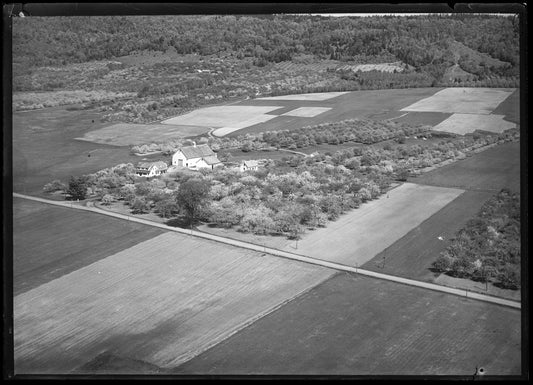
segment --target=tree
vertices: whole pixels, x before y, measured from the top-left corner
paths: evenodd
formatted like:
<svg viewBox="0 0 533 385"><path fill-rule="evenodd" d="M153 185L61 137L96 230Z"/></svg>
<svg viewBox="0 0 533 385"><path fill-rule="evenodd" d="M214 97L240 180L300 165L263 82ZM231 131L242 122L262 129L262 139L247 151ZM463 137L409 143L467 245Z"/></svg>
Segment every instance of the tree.
<svg viewBox="0 0 533 385"><path fill-rule="evenodd" d="M210 189L210 185L208 181L195 178L192 178L181 184L176 195L176 201L179 207L183 209L191 225L192 226L201 208L206 204Z"/></svg>
<svg viewBox="0 0 533 385"><path fill-rule="evenodd" d="M432 264L432 266L436 271L440 272L444 272L449 271L451 267L453 262L453 259L447 252L440 254L437 258Z"/></svg>
<svg viewBox="0 0 533 385"><path fill-rule="evenodd" d="M104 194L101 199L101 203L104 205L108 205L115 201L115 197L113 195L109 194Z"/></svg>
<svg viewBox="0 0 533 385"><path fill-rule="evenodd" d="M130 206L132 210L132 213L137 214L141 214L148 213L150 209L149 203L148 203L144 197L136 197L133 201Z"/></svg>
<svg viewBox="0 0 533 385"><path fill-rule="evenodd" d="M69 185L67 191L67 199L74 200L82 200L86 198L87 190L87 178L83 176L81 177L77 177L71 176L69 181Z"/></svg>
<svg viewBox="0 0 533 385"><path fill-rule="evenodd" d="M166 218L171 218L178 210L178 206L176 202L172 199L164 199L157 202L156 201L155 208L156 211L161 217Z"/></svg>
<svg viewBox="0 0 533 385"><path fill-rule="evenodd" d="M517 290L520 286L520 271L519 266L511 265L506 265L501 269L498 277L502 288Z"/></svg>
<svg viewBox="0 0 533 385"><path fill-rule="evenodd" d="M43 191L49 193L57 191L62 191L64 192L67 188L67 186L59 180L55 180L51 182L46 184L43 188Z"/></svg>

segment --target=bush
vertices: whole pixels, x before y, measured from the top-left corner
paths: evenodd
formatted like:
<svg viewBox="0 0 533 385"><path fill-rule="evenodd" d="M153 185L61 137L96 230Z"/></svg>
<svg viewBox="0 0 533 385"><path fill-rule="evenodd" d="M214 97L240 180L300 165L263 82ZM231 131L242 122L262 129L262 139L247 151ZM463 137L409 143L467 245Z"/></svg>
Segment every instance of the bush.
<svg viewBox="0 0 533 385"><path fill-rule="evenodd" d="M439 255L437 259L432 263L432 266L436 271L441 272L446 272L450 270L452 266L453 262L453 258L446 253L444 253Z"/></svg>
<svg viewBox="0 0 533 385"><path fill-rule="evenodd" d="M520 287L520 270L519 266L513 265L506 265L501 269L498 277L502 288L516 290Z"/></svg>
<svg viewBox="0 0 533 385"><path fill-rule="evenodd" d="M55 180L49 183L48 183L43 187L43 191L49 193L60 191L65 192L67 188L67 186L59 180Z"/></svg>

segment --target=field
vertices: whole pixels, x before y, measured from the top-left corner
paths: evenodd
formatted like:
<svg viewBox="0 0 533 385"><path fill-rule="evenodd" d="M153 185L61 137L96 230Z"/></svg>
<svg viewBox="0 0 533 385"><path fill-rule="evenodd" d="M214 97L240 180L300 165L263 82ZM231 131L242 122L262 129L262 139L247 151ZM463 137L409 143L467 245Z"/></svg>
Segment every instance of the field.
<svg viewBox="0 0 533 385"><path fill-rule="evenodd" d="M322 101L329 100L348 93L349 92L326 92L322 93L310 93L302 94L286 95L270 97L264 97L258 98L255 100L286 100L309 101Z"/></svg>
<svg viewBox="0 0 533 385"><path fill-rule="evenodd" d="M130 154L129 147L118 147L81 141L74 138L83 136L86 132L104 127L106 124L100 122L100 114L93 110L84 110L70 111L63 107L13 113L13 189L17 192L35 194L41 194L43 185L55 179L62 179L66 181L71 175L79 175L92 172L121 163L138 162L140 158Z"/></svg>
<svg viewBox="0 0 533 385"><path fill-rule="evenodd" d="M291 116L302 117L314 117L323 113L330 110L332 108L324 107L301 107L287 112L281 115Z"/></svg>
<svg viewBox="0 0 533 385"><path fill-rule="evenodd" d="M286 115L278 116L266 122L258 124L234 132L229 135L234 136L249 133L254 133L284 129L289 130L322 123L357 118L370 118L381 115L391 117L385 114L402 115L397 112L421 99L432 95L442 88L418 88L414 89L393 89L389 90L357 91L342 93L332 98L327 98L323 100L310 100L312 94L292 95L252 99L241 102L240 105L261 106L268 106L275 102L275 106L284 106L285 110L275 111L281 114L302 107L313 107L332 108L314 117L294 117ZM307 95L307 99L303 100L298 99Z"/></svg>
<svg viewBox="0 0 533 385"><path fill-rule="evenodd" d="M325 280L333 274L331 270L274 257L176 233L166 233L114 254L15 297L14 302L14 337L16 373L67 373L92 361L101 354L108 353L129 360L138 360L164 368L175 367L288 300Z"/></svg>
<svg viewBox="0 0 533 385"><path fill-rule="evenodd" d="M492 192L466 191L420 224L411 230L404 236L382 251L361 267L366 269L404 277L427 281L433 280L434 276L430 270L431 264L442 251L449 245L449 241L464 224L477 213L485 201L492 196ZM443 240L437 238L442 236Z"/></svg>
<svg viewBox="0 0 533 385"><path fill-rule="evenodd" d="M514 123L520 124L520 89L516 89L511 95L500 104L497 108L493 110L493 114L505 115L505 119Z"/></svg>
<svg viewBox="0 0 533 385"><path fill-rule="evenodd" d="M450 239L469 219L473 218L485 202L502 188L508 188L518 193L520 184L520 164L519 143L514 142L500 145L476 154L471 157L434 170L417 177L408 179L413 183L432 184L445 187L458 187L468 190L444 207L366 263L363 267L367 269L399 276L438 283L443 285L469 289L475 291L486 292L485 284L463 279L458 279L442 275L436 277L429 269L436 258L449 244ZM520 300L520 291L504 290L488 285L489 294ZM442 236L443 240L437 238Z"/></svg>
<svg viewBox="0 0 533 385"><path fill-rule="evenodd" d="M339 274L224 341L174 370L178 374L216 374L343 375L474 375L477 366L485 368L488 375L517 375L521 373L521 361L520 314L517 310L381 280L344 274Z"/></svg>
<svg viewBox="0 0 533 385"><path fill-rule="evenodd" d="M14 295L26 292L50 281L146 240L163 233L163 230L148 226L119 220L109 217L58 207L18 198L14 198L13 213L13 240L14 244L13 265L13 291Z"/></svg>
<svg viewBox="0 0 533 385"><path fill-rule="evenodd" d="M497 133L501 133L506 130L516 127L516 124L503 120L504 116L500 115L464 114L453 114L447 119L432 128L433 130L453 133L463 135L479 130Z"/></svg>
<svg viewBox="0 0 533 385"><path fill-rule="evenodd" d="M229 105L223 106L207 107L195 110L189 113L162 121L163 124L204 126L211 127L221 127L233 125L255 118L259 115L265 115L283 106L241 106Z"/></svg>
<svg viewBox="0 0 533 385"><path fill-rule="evenodd" d="M494 147L481 152L463 160L455 162L449 165L423 174L415 178L409 180L415 183L428 185L457 188L471 190L492 190L494 193L505 187L515 192L520 192L520 142L509 142Z"/></svg>
<svg viewBox="0 0 533 385"><path fill-rule="evenodd" d="M143 124L119 123L86 133L84 136L76 139L97 143L119 146L126 146L146 144L155 141L159 142L175 138L184 138L192 136L196 136L207 133L209 129L205 127L186 125L152 124Z"/></svg>
<svg viewBox="0 0 533 385"><path fill-rule="evenodd" d="M337 221L328 223L327 227L315 230L304 235L302 240L298 242L298 250L294 249L294 241L285 250L324 260L355 266L356 264L360 266L410 231L462 193L459 189L430 188L409 183L405 183L389 192L388 196L384 195L377 200L368 202L357 209L342 215Z"/></svg>
<svg viewBox="0 0 533 385"><path fill-rule="evenodd" d="M489 114L512 93L514 89L473 88L446 88L427 98L420 100L409 106L402 109L402 111L418 111L471 114Z"/></svg>

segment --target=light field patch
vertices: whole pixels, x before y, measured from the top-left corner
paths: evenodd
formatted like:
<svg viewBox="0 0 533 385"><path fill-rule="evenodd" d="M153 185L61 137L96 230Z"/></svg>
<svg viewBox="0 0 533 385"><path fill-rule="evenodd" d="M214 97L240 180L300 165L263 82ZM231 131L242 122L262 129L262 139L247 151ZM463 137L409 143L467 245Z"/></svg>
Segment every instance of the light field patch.
<svg viewBox="0 0 533 385"><path fill-rule="evenodd" d="M90 361L103 352L112 351L116 356L143 361L167 368L176 366L228 336L270 310L330 277L334 272L328 269L288 260L176 233L165 233L14 297L14 338L15 370L19 373L66 373Z"/></svg>
<svg viewBox="0 0 533 385"><path fill-rule="evenodd" d="M343 215L336 221L328 223L327 227L318 229L305 234L302 240L298 242L298 248L296 252L292 243L284 247L285 250L324 260L355 266L360 266L402 237L461 194L463 190L405 183L376 200L365 203L361 207Z"/></svg>
<svg viewBox="0 0 533 385"><path fill-rule="evenodd" d="M277 117L276 115L261 114L263 115L258 115L252 118L238 123L230 126L219 128L213 131L212 134L218 137L221 137L229 134L235 131L241 130L241 129L252 126L256 124L263 123Z"/></svg>
<svg viewBox="0 0 533 385"><path fill-rule="evenodd" d="M186 125L222 128L223 127L233 127L247 121L253 121L253 119L260 119L257 117L283 107L281 106L240 106L218 106L202 108L179 116L162 121L163 124Z"/></svg>
<svg viewBox="0 0 533 385"><path fill-rule="evenodd" d="M446 88L429 97L414 103L407 107L402 109L402 111L436 112L453 113L489 114L512 93L514 89L510 90L483 88Z"/></svg>
<svg viewBox="0 0 533 385"><path fill-rule="evenodd" d="M331 108L321 107L301 107L296 109L295 109L282 114L284 116L306 117L314 117L323 113L327 111L331 110Z"/></svg>
<svg viewBox="0 0 533 385"><path fill-rule="evenodd" d="M258 98L255 100L290 100L313 101L323 101L331 99L348 93L349 92L327 92L323 93L312 93L302 94L286 95L271 97L266 97Z"/></svg>
<svg viewBox="0 0 533 385"><path fill-rule="evenodd" d="M141 124L119 123L113 125L89 132L82 137L75 139L98 143L118 146L137 145L149 143L156 141L159 142L171 138L182 138L199 135L208 132L209 129L205 127L185 125L149 124Z"/></svg>
<svg viewBox="0 0 533 385"><path fill-rule="evenodd" d="M505 121L503 115L489 115L467 114L454 114L433 128L434 131L441 131L463 135L474 132L476 130L482 130L497 133L501 133L506 130L511 129L516 127L516 124L511 122Z"/></svg>

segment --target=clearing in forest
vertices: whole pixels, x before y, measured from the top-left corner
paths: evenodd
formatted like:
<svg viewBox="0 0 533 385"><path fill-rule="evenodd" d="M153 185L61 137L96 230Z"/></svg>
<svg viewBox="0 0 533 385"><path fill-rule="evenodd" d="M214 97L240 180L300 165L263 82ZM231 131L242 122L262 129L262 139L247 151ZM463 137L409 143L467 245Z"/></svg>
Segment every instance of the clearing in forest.
<svg viewBox="0 0 533 385"><path fill-rule="evenodd" d="M451 116L437 125L433 127L433 131L441 131L463 135L479 130L497 133L501 133L509 129L516 128L516 124L505 120L503 115L467 114L458 113Z"/></svg>
<svg viewBox="0 0 533 385"><path fill-rule="evenodd" d="M475 88L474 88L446 88L429 97L416 102L407 107L403 108L402 111L426 111L452 113L479 114L489 114L512 93L514 89Z"/></svg>
<svg viewBox="0 0 533 385"><path fill-rule="evenodd" d="M126 359L139 360L162 367L174 367L230 335L290 299L318 284L334 274L331 270L238 248L177 233L165 233L14 297L14 333L15 369L17 373L66 373L83 365L106 351Z"/></svg>
<svg viewBox="0 0 533 385"><path fill-rule="evenodd" d="M419 185L408 183L404 183L376 200L365 203L359 208L344 214L336 221L328 223L327 227L318 229L305 234L302 240L298 242L297 250L295 241L284 247L285 250L323 260L354 266L360 266L399 239L461 194L464 190Z"/></svg>

